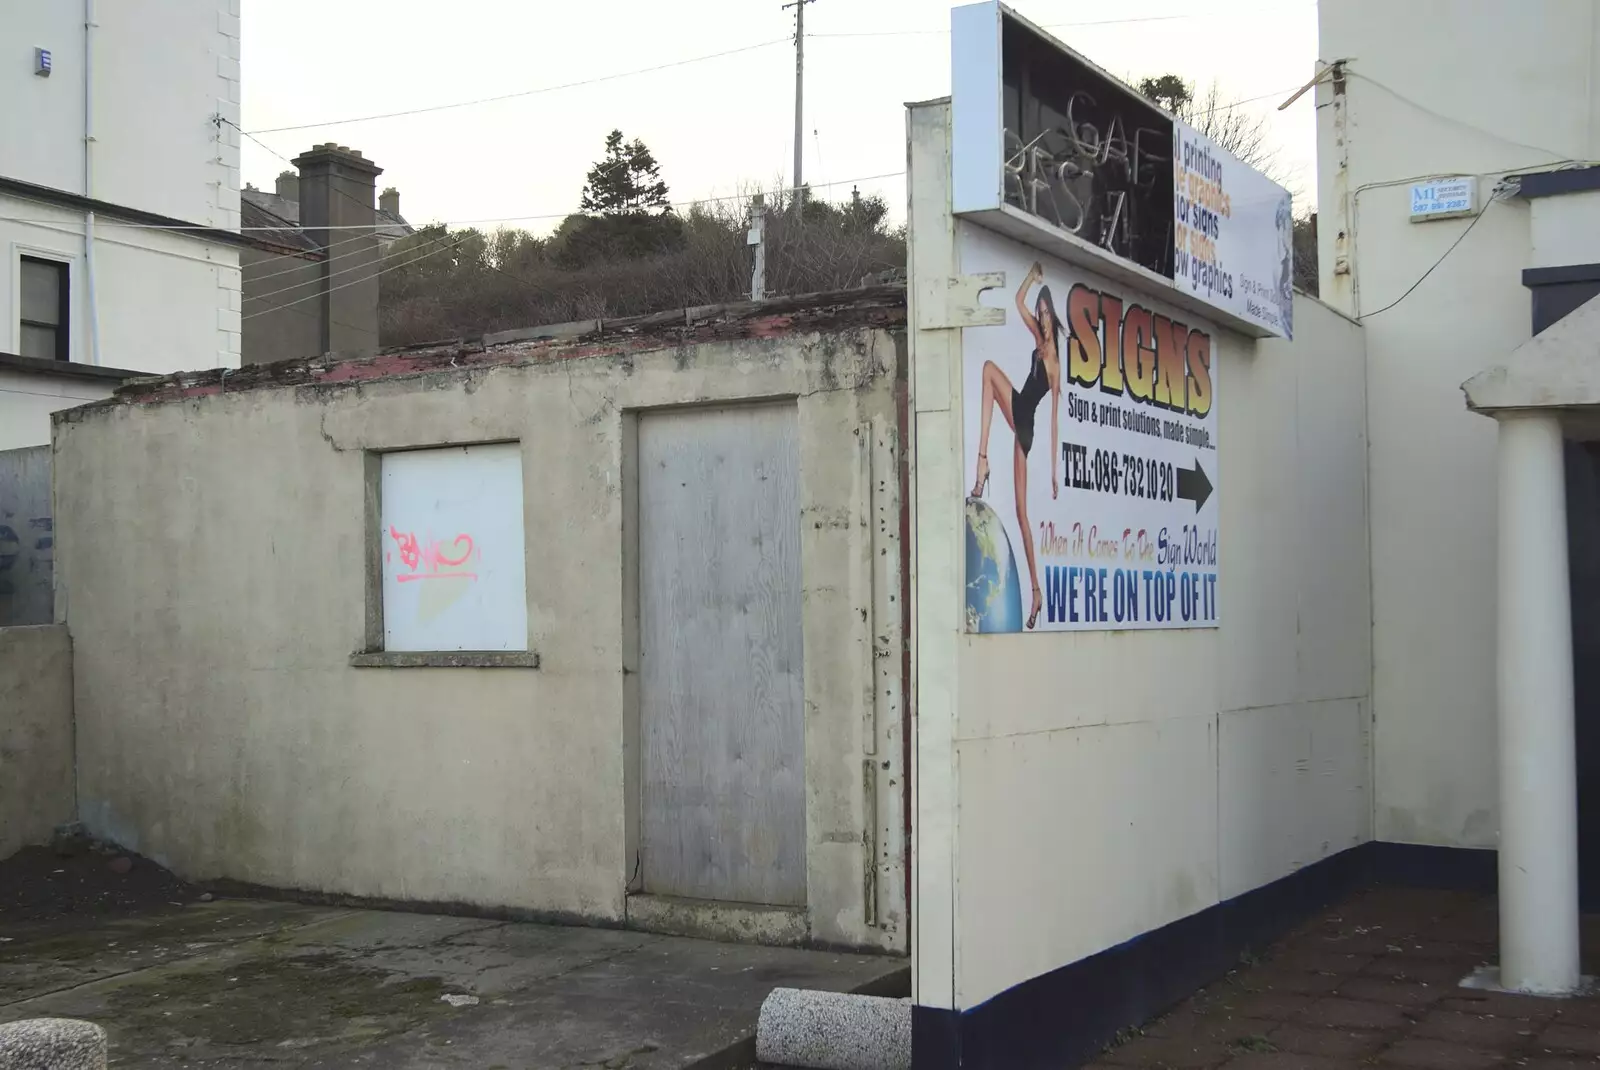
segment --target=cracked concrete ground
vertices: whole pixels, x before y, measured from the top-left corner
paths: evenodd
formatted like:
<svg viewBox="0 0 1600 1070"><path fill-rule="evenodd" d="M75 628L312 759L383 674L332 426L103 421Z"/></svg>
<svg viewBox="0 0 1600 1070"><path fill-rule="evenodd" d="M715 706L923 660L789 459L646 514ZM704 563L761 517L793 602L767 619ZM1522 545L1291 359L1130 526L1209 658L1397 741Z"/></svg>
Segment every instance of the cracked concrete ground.
<svg viewBox="0 0 1600 1070"><path fill-rule="evenodd" d="M904 959L725 944L629 932L226 899L124 918L81 918L0 926L0 1022L51 1015L89 1019L109 1030L115 1067L193 1066L229 1070L288 1067L470 1067L482 1070L729 1068L748 1065L759 1006L774 986L894 993L907 977Z"/></svg>

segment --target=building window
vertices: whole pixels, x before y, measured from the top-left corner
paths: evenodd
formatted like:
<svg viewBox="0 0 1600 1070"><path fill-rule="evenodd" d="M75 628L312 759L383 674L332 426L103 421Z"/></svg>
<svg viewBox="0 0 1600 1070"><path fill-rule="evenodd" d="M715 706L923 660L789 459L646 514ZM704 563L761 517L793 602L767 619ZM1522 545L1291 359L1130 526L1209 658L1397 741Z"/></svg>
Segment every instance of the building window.
<svg viewBox="0 0 1600 1070"><path fill-rule="evenodd" d="M20 258L20 348L22 356L48 360L69 361L69 281L68 264L60 261L24 256Z"/></svg>
<svg viewBox="0 0 1600 1070"><path fill-rule="evenodd" d="M528 636L521 450L516 442L387 453L381 456L380 520L383 650L387 652L527 652Z"/></svg>

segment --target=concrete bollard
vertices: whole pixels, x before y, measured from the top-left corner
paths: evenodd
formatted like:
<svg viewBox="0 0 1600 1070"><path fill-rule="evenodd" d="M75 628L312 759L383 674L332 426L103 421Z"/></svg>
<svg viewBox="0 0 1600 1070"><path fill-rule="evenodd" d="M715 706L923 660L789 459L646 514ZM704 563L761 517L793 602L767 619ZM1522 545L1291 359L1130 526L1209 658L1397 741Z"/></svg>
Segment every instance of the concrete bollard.
<svg viewBox="0 0 1600 1070"><path fill-rule="evenodd" d="M757 1030L757 1053L759 1061L781 1066L808 1068L812 1070L909 1070L911 1063L911 1009L910 1000L781 988L773 990L761 1007Z"/></svg>
<svg viewBox="0 0 1600 1070"><path fill-rule="evenodd" d="M106 1034L100 1027L85 1021L47 1018L26 1020L0 1025L0 1070L106 1070L108 1050Z"/></svg>

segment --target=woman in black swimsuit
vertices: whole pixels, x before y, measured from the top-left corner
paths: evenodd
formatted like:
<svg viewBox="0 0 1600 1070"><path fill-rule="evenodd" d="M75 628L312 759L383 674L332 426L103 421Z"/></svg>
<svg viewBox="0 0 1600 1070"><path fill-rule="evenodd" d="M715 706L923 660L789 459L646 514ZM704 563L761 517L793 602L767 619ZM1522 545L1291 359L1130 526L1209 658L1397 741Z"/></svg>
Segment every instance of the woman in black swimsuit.
<svg viewBox="0 0 1600 1070"><path fill-rule="evenodd" d="M1052 401L1050 445L1052 498L1059 497L1058 417L1061 388L1059 341L1063 329L1047 286L1042 286L1033 311L1027 307L1027 294L1043 277L1042 265L1035 262L1015 295L1017 307L1035 342L1029 372L1020 390L1015 389L1006 375L992 360L985 363L982 373L981 427L973 497L981 497L991 476L987 453L993 409L998 408L1014 433L1014 495L1032 588L1032 607L1025 626L1034 629L1042 604L1034 541L1027 511L1027 456L1033 443L1036 408L1048 393Z"/></svg>

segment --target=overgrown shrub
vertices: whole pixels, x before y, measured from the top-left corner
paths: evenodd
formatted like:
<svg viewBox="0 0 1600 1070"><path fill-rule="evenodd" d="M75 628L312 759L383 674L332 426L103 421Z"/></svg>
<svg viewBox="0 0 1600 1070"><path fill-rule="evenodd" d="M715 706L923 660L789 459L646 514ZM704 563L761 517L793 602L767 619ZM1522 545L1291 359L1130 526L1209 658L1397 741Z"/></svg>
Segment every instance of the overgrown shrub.
<svg viewBox="0 0 1600 1070"><path fill-rule="evenodd" d="M745 299L749 294L754 253L745 242L750 220L748 198L696 205L681 215L571 216L547 239L514 228L488 232L428 227L388 248L382 280L381 337L384 345L404 345L532 325L631 315ZM857 287L868 277L905 267L904 229L887 226L887 205L881 197L853 197L839 205L808 197L798 219L789 197L767 196L766 291L769 295L808 293Z"/></svg>

